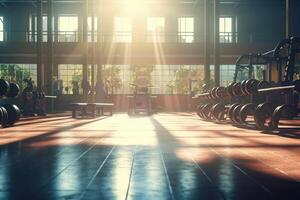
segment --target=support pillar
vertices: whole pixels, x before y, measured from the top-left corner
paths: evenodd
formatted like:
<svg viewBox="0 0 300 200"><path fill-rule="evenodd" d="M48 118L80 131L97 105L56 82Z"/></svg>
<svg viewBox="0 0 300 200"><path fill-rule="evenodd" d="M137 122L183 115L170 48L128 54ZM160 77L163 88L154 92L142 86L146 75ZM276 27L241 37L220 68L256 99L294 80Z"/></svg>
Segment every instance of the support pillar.
<svg viewBox="0 0 300 200"><path fill-rule="evenodd" d="M36 83L38 88L43 89L44 87L44 79L43 60L43 25L42 4L42 0L37 0L37 41L36 46L37 70L37 83ZM34 20L33 20L31 21L36 21ZM32 29L30 30L35 30L33 29Z"/></svg>
<svg viewBox="0 0 300 200"><path fill-rule="evenodd" d="M94 8L95 4L94 0L92 0L91 3L92 12L91 15L91 32L92 30L91 36L92 46L91 61L91 87L93 92L92 93L92 100L94 103L94 93L95 81L94 76L95 78L95 34L94 36L95 32L95 15Z"/></svg>
<svg viewBox="0 0 300 200"><path fill-rule="evenodd" d="M204 33L204 55L204 83L208 85L210 81L210 0L204 0Z"/></svg>
<svg viewBox="0 0 300 200"><path fill-rule="evenodd" d="M83 0L83 24L83 45L83 72L82 85L84 98L87 97L88 93L87 89L85 86L88 80L88 23L87 25L88 19L88 0Z"/></svg>
<svg viewBox="0 0 300 200"><path fill-rule="evenodd" d="M97 54L96 52L97 58L96 57L97 67L97 78L96 76L97 82L98 82L103 80L102 73L102 56L103 52L102 45L102 40L103 40L102 36L101 32L102 34L103 27L101 26L102 18L103 13L101 12L103 11L102 6L102 0L98 0L97 3L98 3L97 6L98 10L97 15Z"/></svg>
<svg viewBox="0 0 300 200"><path fill-rule="evenodd" d="M220 52L219 35L219 0L214 0L214 70L215 82L215 86L220 86Z"/></svg>
<svg viewBox="0 0 300 200"><path fill-rule="evenodd" d="M47 85L47 92L49 95L53 95L53 0L48 0L47 9L47 71L46 75Z"/></svg>
<svg viewBox="0 0 300 200"><path fill-rule="evenodd" d="M291 0L286 0L285 9L285 37L287 38L291 36Z"/></svg>

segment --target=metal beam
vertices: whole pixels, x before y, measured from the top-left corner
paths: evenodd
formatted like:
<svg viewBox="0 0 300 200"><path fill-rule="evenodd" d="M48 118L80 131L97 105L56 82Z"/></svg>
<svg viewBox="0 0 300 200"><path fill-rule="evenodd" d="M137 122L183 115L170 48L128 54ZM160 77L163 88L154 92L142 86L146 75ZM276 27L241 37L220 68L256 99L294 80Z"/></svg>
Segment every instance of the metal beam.
<svg viewBox="0 0 300 200"><path fill-rule="evenodd" d="M205 84L209 84L210 80L210 44L211 46L210 39L210 0L204 0L204 47L205 45L204 52L204 82Z"/></svg>
<svg viewBox="0 0 300 200"><path fill-rule="evenodd" d="M43 89L44 85L44 78L43 61L43 19L42 19L43 17L42 12L43 14L42 5L42 0L37 0L37 41L36 45L37 57L37 87L41 89ZM34 34L34 33L35 32L31 33Z"/></svg>
<svg viewBox="0 0 300 200"><path fill-rule="evenodd" d="M291 7L292 0L285 0L286 5L285 6L285 37L288 38L292 35L291 32L291 25L292 11L291 13L292 5Z"/></svg>
<svg viewBox="0 0 300 200"><path fill-rule="evenodd" d="M215 86L219 86L220 84L220 53L219 36L219 0L214 0L214 70L215 82Z"/></svg>
<svg viewBox="0 0 300 200"><path fill-rule="evenodd" d="M88 82L88 69L89 65L88 60L88 23L87 25L88 19L88 0L83 0L83 16L82 14L83 23L82 21L83 27L83 47L84 45L83 54L83 77L82 81L83 93L84 97L87 97L88 93L87 88L85 87Z"/></svg>
<svg viewBox="0 0 300 200"><path fill-rule="evenodd" d="M102 35L100 30L102 30L101 24L102 20L102 10L103 12L102 5L102 0L98 0L97 18L97 27L98 31L97 32L97 57L97 82L103 81L102 80Z"/></svg>
<svg viewBox="0 0 300 200"><path fill-rule="evenodd" d="M47 66L46 73L47 87L47 91L49 95L53 95L53 0L48 0L47 9L47 50Z"/></svg>

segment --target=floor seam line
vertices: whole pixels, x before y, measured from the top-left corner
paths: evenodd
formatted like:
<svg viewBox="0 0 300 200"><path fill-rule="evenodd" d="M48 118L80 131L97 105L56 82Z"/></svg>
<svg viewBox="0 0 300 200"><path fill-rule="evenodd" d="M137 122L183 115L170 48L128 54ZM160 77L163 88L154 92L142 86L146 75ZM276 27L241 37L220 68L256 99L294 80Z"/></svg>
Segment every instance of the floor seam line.
<svg viewBox="0 0 300 200"><path fill-rule="evenodd" d="M91 184L95 179L96 177L99 173L105 164L111 154L115 149L115 146L113 146L108 154L105 158L104 160L99 167L92 178L91 179L87 185L79 199L82 199L84 196L86 192Z"/></svg>
<svg viewBox="0 0 300 200"><path fill-rule="evenodd" d="M131 181L133 170L135 158L136 152L136 148L135 146L134 151L132 163L131 169L130 173L128 186L125 198L125 200L129 199L128 198L129 191L130 189Z"/></svg>

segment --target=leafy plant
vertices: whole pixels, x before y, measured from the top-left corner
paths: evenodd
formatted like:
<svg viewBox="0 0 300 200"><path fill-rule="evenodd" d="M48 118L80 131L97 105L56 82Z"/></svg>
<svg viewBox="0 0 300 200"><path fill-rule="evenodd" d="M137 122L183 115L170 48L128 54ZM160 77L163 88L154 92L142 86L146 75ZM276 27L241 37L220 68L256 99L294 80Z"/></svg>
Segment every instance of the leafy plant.
<svg viewBox="0 0 300 200"><path fill-rule="evenodd" d="M131 79L132 83L138 85L138 79L139 77L143 77L145 79L146 83L143 83L149 85L151 84L151 74L154 68L152 65L132 65L130 68L132 75Z"/></svg>
<svg viewBox="0 0 300 200"><path fill-rule="evenodd" d="M114 90L122 87L122 80L120 76L120 68L114 65L112 65L103 69L103 75L104 79L106 82L108 89L108 91L111 91L111 94L114 94Z"/></svg>
<svg viewBox="0 0 300 200"><path fill-rule="evenodd" d="M203 77L203 71L199 69L191 69L183 68L181 69L176 70L174 80L171 81L168 85L169 88L179 94L189 94L189 92L195 93L203 91L202 90L203 83L203 79L200 78ZM191 89L193 91L188 91Z"/></svg>
<svg viewBox="0 0 300 200"><path fill-rule="evenodd" d="M23 80L31 78L31 74L30 71L24 70L22 69L20 65L14 64L1 64L0 66L0 70L1 78L7 80L7 81L17 83L20 87L22 90L25 86L26 88L26 85Z"/></svg>

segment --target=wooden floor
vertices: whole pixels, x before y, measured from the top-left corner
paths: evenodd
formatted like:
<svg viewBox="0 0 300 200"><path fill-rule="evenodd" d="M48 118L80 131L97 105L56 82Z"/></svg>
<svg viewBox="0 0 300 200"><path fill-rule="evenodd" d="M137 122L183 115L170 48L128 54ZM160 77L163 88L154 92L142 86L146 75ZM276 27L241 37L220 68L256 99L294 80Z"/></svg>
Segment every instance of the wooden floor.
<svg viewBox="0 0 300 200"><path fill-rule="evenodd" d="M125 114L116 114L112 117L104 117L96 119L73 119L68 116L51 116L46 118L23 120L14 127L0 130L0 199L44 199L134 199L138 200L147 199L155 200L166 199L209 199L249 199L253 200L262 199L300 199L300 133L297 129L289 130L284 130L279 134L268 134L253 130L246 130L223 124L218 124L202 121L194 114L182 113L161 113L151 117L143 116L129 117Z"/></svg>

